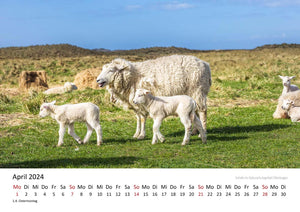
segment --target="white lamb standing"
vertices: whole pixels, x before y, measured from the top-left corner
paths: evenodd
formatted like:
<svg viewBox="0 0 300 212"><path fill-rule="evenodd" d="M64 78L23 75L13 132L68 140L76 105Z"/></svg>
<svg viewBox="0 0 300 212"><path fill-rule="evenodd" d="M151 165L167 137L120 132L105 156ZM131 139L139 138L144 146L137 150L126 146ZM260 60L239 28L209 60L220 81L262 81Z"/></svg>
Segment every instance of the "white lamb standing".
<svg viewBox="0 0 300 212"><path fill-rule="evenodd" d="M295 76L280 76L279 74L279 76L282 80L283 88L281 96L279 97L277 107L274 113L273 114L273 118L278 119L285 118L289 118L287 111L283 110L281 106L282 106L282 100L283 102L282 96L290 92L293 92L299 90L299 88L295 85L291 84L291 80L295 78Z"/></svg>
<svg viewBox="0 0 300 212"><path fill-rule="evenodd" d="M286 100L283 100L282 107L283 110L286 110L291 119L292 122L299 122L300 118L300 107L295 106L294 104L295 104L293 100L288 99L284 99Z"/></svg>
<svg viewBox="0 0 300 212"><path fill-rule="evenodd" d="M133 103L134 94L137 89L142 87L149 90L153 95L158 96L188 95L196 101L198 113L204 129L206 131L207 111L207 96L212 83L211 78L211 71L208 63L197 58L197 57L186 55L171 55L141 62L132 62L119 58L114 60L110 63L104 65L101 73L97 78L97 82L101 88L107 85L107 89L113 98L110 99L122 104L126 108L133 110L136 115L137 121L136 131L133 137L135 138L142 139L145 137L145 125L147 117L147 111Z"/></svg>
<svg viewBox="0 0 300 212"><path fill-rule="evenodd" d="M143 89L137 89L133 101L135 104L143 106L149 114L154 121L153 128L153 135L152 144L156 144L158 139L162 142L166 141L165 140L164 136L160 133L159 129L163 119L171 115L178 115L182 123L185 127L185 133L182 145L185 145L189 143L193 123L199 131L203 143L206 143L206 134L199 119L196 114L195 111L197 107L196 102L190 97L185 95L181 95L168 97L156 97L151 95L150 91Z"/></svg>
<svg viewBox="0 0 300 212"><path fill-rule="evenodd" d="M69 82L67 82L63 85L65 86L51 88L45 91L44 90L44 94L48 94L46 95L53 94L59 94L74 91L72 90L77 90L77 86L73 83Z"/></svg>
<svg viewBox="0 0 300 212"><path fill-rule="evenodd" d="M102 137L102 131L101 126L99 122L99 108L94 104L90 103L68 104L63 105L59 106L55 105L56 100L50 103L43 103L40 108L39 117L45 117L49 115L58 122L60 127L59 132L59 138L57 146L61 146L63 143L63 139L66 127L68 127L68 133L80 144L84 143L84 144L88 142L93 131L93 128L96 132L97 136L97 144L99 147L102 142L103 144ZM74 122L85 122L87 127L87 133L83 141L81 141L80 137L75 133L74 128Z"/></svg>

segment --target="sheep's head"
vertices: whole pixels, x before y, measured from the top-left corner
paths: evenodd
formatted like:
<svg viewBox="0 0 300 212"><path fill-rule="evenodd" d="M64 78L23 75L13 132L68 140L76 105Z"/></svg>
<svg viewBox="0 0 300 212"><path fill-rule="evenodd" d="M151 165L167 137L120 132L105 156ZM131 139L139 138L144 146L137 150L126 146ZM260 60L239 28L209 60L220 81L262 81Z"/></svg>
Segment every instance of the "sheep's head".
<svg viewBox="0 0 300 212"><path fill-rule="evenodd" d="M288 76L280 76L279 74L279 76L282 80L283 86L289 87L291 84L291 80L295 78L295 76L290 76L292 77Z"/></svg>
<svg viewBox="0 0 300 212"><path fill-rule="evenodd" d="M43 103L40 108L39 116L43 118L44 117L45 117L51 114L51 106L52 106L57 102L55 101L48 103Z"/></svg>
<svg viewBox="0 0 300 212"><path fill-rule="evenodd" d="M143 89L137 89L135 93L135 95L133 101L134 104L145 104L147 100L147 95L150 94L150 91Z"/></svg>
<svg viewBox="0 0 300 212"><path fill-rule="evenodd" d="M117 73L125 70L125 69L130 67L131 65L129 62L123 59L116 59L111 62L111 63L103 65L102 71L98 77L97 78L97 82L99 85L99 87L103 87L109 84L113 81L115 74L117 74Z"/></svg>
<svg viewBox="0 0 300 212"><path fill-rule="evenodd" d="M284 99L286 100L283 100L282 106L281 106L283 110L287 110L288 111L293 105L294 107L294 101L289 99Z"/></svg>

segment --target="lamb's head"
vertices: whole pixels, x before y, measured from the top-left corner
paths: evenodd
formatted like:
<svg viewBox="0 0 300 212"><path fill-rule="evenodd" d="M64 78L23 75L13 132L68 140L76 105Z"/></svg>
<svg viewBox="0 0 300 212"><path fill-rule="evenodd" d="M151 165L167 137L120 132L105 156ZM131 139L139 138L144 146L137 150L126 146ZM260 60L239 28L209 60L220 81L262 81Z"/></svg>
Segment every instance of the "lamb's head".
<svg viewBox="0 0 300 212"><path fill-rule="evenodd" d="M292 77L288 76L280 76L279 74L279 76L282 80L283 86L288 87L291 85L291 80L295 78L295 76L290 76Z"/></svg>
<svg viewBox="0 0 300 212"><path fill-rule="evenodd" d="M112 62L103 66L102 71L98 77L97 76L97 80L96 80L99 85L99 87L103 87L110 84L113 80L115 75L120 72L124 71L126 68L130 68L131 66L130 62L127 61L123 59L118 59L120 58L113 60Z"/></svg>
<svg viewBox="0 0 300 212"><path fill-rule="evenodd" d="M70 82L66 82L64 85L65 92L66 91L72 91L72 84Z"/></svg>
<svg viewBox="0 0 300 212"><path fill-rule="evenodd" d="M145 104L147 100L147 95L151 94L150 93L150 91L143 89L137 89L135 93L135 95L133 101L134 104Z"/></svg>
<svg viewBox="0 0 300 212"><path fill-rule="evenodd" d="M294 101L289 99L284 99L281 107L282 107L283 110L288 110L286 111L290 110L291 107L294 106Z"/></svg>
<svg viewBox="0 0 300 212"><path fill-rule="evenodd" d="M47 116L50 115L52 110L51 111L51 106L52 106L57 102L55 101L48 103L43 103L40 108L39 116L42 117L42 118Z"/></svg>

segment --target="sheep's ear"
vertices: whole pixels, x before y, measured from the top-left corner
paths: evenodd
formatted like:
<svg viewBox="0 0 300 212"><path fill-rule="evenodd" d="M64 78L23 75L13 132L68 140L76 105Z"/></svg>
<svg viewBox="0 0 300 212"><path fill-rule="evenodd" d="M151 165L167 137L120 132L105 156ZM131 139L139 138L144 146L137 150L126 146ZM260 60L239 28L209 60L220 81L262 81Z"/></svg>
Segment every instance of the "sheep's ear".
<svg viewBox="0 0 300 212"><path fill-rule="evenodd" d="M283 78L283 76L279 75L278 75L282 80Z"/></svg>
<svg viewBox="0 0 300 212"><path fill-rule="evenodd" d="M112 64L114 64L117 69L117 71L122 71L129 67L130 65L128 61L120 58L118 58L114 60L113 59Z"/></svg>
<svg viewBox="0 0 300 212"><path fill-rule="evenodd" d="M56 102L56 100L55 100L50 103L50 104L54 105Z"/></svg>
<svg viewBox="0 0 300 212"><path fill-rule="evenodd" d="M43 108L48 109L50 108L46 105L44 105Z"/></svg>
<svg viewBox="0 0 300 212"><path fill-rule="evenodd" d="M119 71L119 72L124 70L130 66L126 66L124 67L123 67L117 70Z"/></svg>
<svg viewBox="0 0 300 212"><path fill-rule="evenodd" d="M291 80L295 78L295 77L296 76L292 76L288 78Z"/></svg>

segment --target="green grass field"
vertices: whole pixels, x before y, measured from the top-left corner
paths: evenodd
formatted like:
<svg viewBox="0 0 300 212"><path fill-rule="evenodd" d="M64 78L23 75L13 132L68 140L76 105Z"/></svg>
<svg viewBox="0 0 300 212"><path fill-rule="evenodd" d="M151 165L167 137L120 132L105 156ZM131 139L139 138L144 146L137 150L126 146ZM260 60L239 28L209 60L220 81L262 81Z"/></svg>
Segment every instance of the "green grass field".
<svg viewBox="0 0 300 212"><path fill-rule="evenodd" d="M61 95L46 96L35 92L29 94L16 92L17 84L16 76L23 70L46 70L49 77L49 82L55 84L74 79L74 75L85 68L97 67L113 58L112 56L95 56L59 59L55 58L35 60L30 58L17 60L5 59L0 60L0 79L2 83L0 90L0 168L7 168L300 168L300 123L293 123L287 119L276 120L271 117L276 107L276 100L281 93L282 87L278 74L287 75L295 75L296 79L293 83L299 85L300 49L262 50L258 51L239 51L195 53L195 55L211 64L213 83L209 97L208 124L208 144L203 144L197 136L192 136L189 146L181 146L184 133L184 129L178 118L169 118L162 123L161 131L166 138L165 143L151 144L152 132L152 119L147 120L146 136L144 140L133 139L136 123L134 114L109 103L109 97L104 89L92 89L78 90ZM63 147L57 147L59 125L49 117L41 119L37 116L41 102L56 100L58 105L67 103L92 102L100 106L104 145L96 146L96 136L95 131L87 145L78 145L76 141L66 133ZM74 125L76 133L81 137L85 136L86 128L84 124L78 123ZM142 57L138 60L146 59ZM13 70L15 74L8 70Z"/></svg>
<svg viewBox="0 0 300 212"><path fill-rule="evenodd" d="M22 112L27 102L22 105L15 104L15 110L20 112L20 117L17 122L11 122L1 128L2 133L0 145L1 152L0 159L0 168L67 168L93 167L102 168L226 168L263 168L300 167L300 136L299 132L300 126L296 123L292 123L288 120L274 120L272 116L274 105L226 108L222 107L210 107L208 115L208 143L203 145L198 136L192 136L190 144L186 146L181 146L184 133L184 129L178 118L169 118L163 122L161 129L166 138L166 143L151 144L152 128L152 119L147 120L147 135L145 140L138 140L131 138L135 130L135 119L132 113L113 106L108 103L101 103L106 97L104 90L94 90L88 89L84 91L78 91L60 96L53 95L47 98L41 94L31 98L30 102L49 101L56 99L61 103L62 99L71 100L83 98L88 101L97 102L101 109L101 123L103 130L104 143L101 147L96 146L96 135L94 131L89 143L85 145L78 145L76 141L66 133L63 147L56 147L59 127L55 120L49 117L42 119L37 116L39 105L31 106L33 114L25 116ZM82 137L86 134L86 128L84 124L79 123L74 125L77 134ZM12 110L8 106L7 110Z"/></svg>

